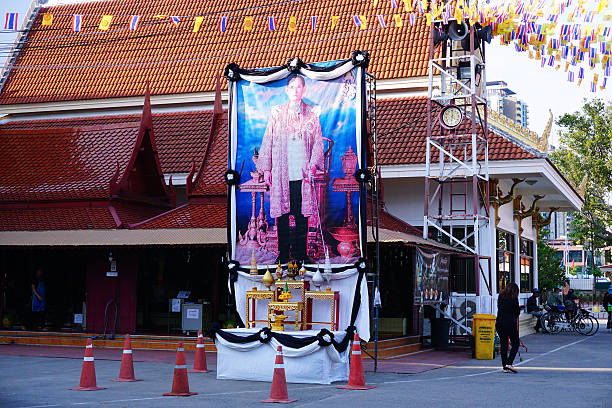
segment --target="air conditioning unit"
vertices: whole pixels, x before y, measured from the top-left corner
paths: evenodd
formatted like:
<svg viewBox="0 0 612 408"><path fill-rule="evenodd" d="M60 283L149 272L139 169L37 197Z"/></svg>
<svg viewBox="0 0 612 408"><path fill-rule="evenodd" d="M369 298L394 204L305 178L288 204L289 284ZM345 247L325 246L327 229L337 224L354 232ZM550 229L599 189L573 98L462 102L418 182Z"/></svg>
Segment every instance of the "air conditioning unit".
<svg viewBox="0 0 612 408"><path fill-rule="evenodd" d="M468 298L460 296L453 296L452 299L452 309L451 311L455 319L464 325L470 328L472 327L473 316L476 314L476 297ZM465 329L462 328L457 325L454 325L454 335L461 335L468 334Z"/></svg>

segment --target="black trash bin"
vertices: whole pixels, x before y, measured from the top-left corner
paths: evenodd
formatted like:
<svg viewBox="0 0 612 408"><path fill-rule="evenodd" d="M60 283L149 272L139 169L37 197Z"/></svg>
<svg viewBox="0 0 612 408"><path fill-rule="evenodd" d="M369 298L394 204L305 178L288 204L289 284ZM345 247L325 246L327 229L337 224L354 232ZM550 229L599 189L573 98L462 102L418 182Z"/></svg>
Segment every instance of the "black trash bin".
<svg viewBox="0 0 612 408"><path fill-rule="evenodd" d="M436 348L440 348L447 347L449 343L450 319L443 318L431 319L431 343L432 347Z"/></svg>

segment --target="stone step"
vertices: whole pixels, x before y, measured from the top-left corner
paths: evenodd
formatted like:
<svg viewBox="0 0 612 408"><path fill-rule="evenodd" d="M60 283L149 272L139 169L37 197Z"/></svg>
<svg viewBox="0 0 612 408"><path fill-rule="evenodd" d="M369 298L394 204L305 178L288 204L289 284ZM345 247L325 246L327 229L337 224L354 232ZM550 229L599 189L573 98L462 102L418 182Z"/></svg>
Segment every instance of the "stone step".
<svg viewBox="0 0 612 408"><path fill-rule="evenodd" d="M69 346L80 347L85 345L88 338L92 338L94 347L105 348L122 348L124 343L125 335L116 335L113 341L107 338L103 339L101 334L50 332L1 331L0 332L0 344L42 345L61 346ZM134 349L165 350L176 350L179 342L183 342L185 350L190 351L195 351L198 337L169 336L131 335L131 344ZM216 348L212 340L204 337L205 350L208 352L216 352Z"/></svg>
<svg viewBox="0 0 612 408"><path fill-rule="evenodd" d="M391 359L396 358L420 351L422 346L419 336L406 336L398 338L382 340L378 342L378 358L383 359ZM365 351L368 352L362 354L363 358L373 358L375 346L374 342L372 340L366 344Z"/></svg>

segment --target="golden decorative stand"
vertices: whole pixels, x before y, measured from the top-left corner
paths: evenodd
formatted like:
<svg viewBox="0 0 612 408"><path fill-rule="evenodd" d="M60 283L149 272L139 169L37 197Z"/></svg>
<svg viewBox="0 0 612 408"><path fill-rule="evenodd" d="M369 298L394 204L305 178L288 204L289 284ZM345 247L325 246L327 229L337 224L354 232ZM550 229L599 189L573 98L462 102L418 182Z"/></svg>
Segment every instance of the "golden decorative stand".
<svg viewBox="0 0 612 408"><path fill-rule="evenodd" d="M256 323L269 323L269 319L267 320L257 320L255 315L256 311L256 300L268 300L271 302L275 300L275 292L270 290L268 291L263 291L253 288L253 290L246 292L246 316L247 320L246 324L247 328L254 328ZM250 314L250 310L252 310L252 315ZM250 308L252 303L252 309Z"/></svg>
<svg viewBox="0 0 612 408"><path fill-rule="evenodd" d="M279 311L283 312L288 311L294 311L295 315L295 322L280 322L283 324L294 324L296 331L302 330L303 325L304 321L300 319L304 312L304 302L270 302L268 305L268 325L271 329L273 326L271 320L271 316L274 312Z"/></svg>
<svg viewBox="0 0 612 408"><path fill-rule="evenodd" d="M307 318L306 323L306 329L312 328L312 324L329 324L331 331L338 331L339 311L339 291L331 291L329 288L325 291L306 291L305 296L306 314ZM314 300L327 300L331 302L331 316L329 322L322 322L312 321L312 309L313 311L312 302Z"/></svg>

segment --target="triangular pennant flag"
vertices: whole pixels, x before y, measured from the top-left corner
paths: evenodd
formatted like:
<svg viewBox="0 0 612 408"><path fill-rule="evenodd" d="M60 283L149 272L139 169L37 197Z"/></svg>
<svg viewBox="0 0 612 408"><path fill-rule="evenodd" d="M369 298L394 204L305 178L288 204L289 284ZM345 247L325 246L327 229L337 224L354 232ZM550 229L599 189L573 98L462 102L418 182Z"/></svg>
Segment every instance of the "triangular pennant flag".
<svg viewBox="0 0 612 408"><path fill-rule="evenodd" d="M177 28L180 22L181 22L181 18L178 16L172 16L171 15L170 20Z"/></svg>
<svg viewBox="0 0 612 408"><path fill-rule="evenodd" d="M268 30L271 31L275 31L276 29L275 19L273 16L269 16L268 19Z"/></svg>
<svg viewBox="0 0 612 408"><path fill-rule="evenodd" d="M382 28L386 28L386 24L384 20L384 16L382 15L377 15L377 18L379 23L381 27Z"/></svg>
<svg viewBox="0 0 612 408"><path fill-rule="evenodd" d="M311 30L314 31L316 30L317 16L311 16Z"/></svg>

